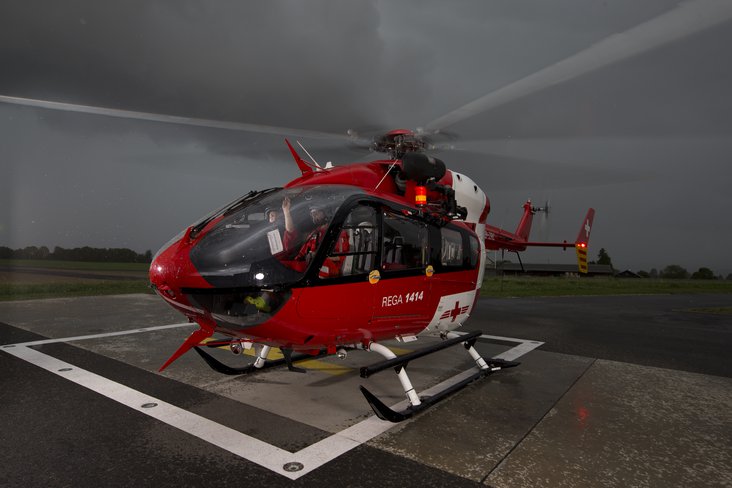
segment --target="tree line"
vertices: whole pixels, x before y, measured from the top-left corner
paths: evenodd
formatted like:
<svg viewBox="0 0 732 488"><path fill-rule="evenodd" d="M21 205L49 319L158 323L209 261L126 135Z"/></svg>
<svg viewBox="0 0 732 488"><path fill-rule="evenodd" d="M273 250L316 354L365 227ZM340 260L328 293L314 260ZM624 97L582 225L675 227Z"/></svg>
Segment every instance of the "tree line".
<svg viewBox="0 0 732 488"><path fill-rule="evenodd" d="M722 275L716 275L709 267L701 267L696 271L691 273L681 266L675 264L667 266L660 271L654 268L649 271L642 270L637 273L643 278L679 279L702 279L706 280L725 279ZM729 273L726 278L728 280L732 280L732 273Z"/></svg>
<svg viewBox="0 0 732 488"><path fill-rule="evenodd" d="M637 273L641 278L682 279L702 279L709 280L720 279L725 279L722 275L716 275L709 267L701 267L696 271L691 273L681 266L676 264L672 264L667 266L660 271L653 267L650 271L641 270ZM597 264L609 265L614 270L610 256L604 248L600 248L598 255ZM732 272L726 276L727 280L732 280ZM595 261L590 262L595 264Z"/></svg>
<svg viewBox="0 0 732 488"><path fill-rule="evenodd" d="M20 249L13 249L6 247L0 246L0 259L56 260L63 261L104 262L141 263L150 263L152 260L152 252L149 250L142 254L126 248L94 248L86 246L84 247L67 249L57 246L51 251L45 246L30 246Z"/></svg>

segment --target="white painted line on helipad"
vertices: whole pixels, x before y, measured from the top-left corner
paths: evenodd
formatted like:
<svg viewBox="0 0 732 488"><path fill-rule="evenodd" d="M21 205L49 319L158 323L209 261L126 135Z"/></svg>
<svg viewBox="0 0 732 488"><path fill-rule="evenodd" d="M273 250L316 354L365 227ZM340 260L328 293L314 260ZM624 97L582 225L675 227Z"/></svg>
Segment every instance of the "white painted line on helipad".
<svg viewBox="0 0 732 488"><path fill-rule="evenodd" d="M507 342L522 343L530 343L537 344L536 348L537 347L545 343L536 341L509 337L484 334L478 337L484 339L489 339ZM452 333L459 335L466 335L470 332L458 331L452 331Z"/></svg>
<svg viewBox="0 0 732 488"><path fill-rule="evenodd" d="M179 327L191 324L183 323L117 332L28 342L2 346L0 349L28 362L167 424L290 479L295 480L398 425L373 416L296 452L292 453L131 388L45 354L27 346L110 337ZM484 335L480 338L493 339L520 343L495 358L514 360L544 343L535 341ZM476 368L471 368L419 393L423 395L432 395L474 374ZM404 400L390 407L395 410L402 410L408 406L408 401ZM296 471L289 471L284 467L291 463L298 463L301 467ZM144 408L145 404L156 404L151 408Z"/></svg>
<svg viewBox="0 0 732 488"><path fill-rule="evenodd" d="M281 471L284 464L291 461L293 455L289 452L168 403L98 375L25 346L2 349L8 353L131 408L190 434L271 470L292 478L288 473ZM151 408L143 408L147 404L158 404Z"/></svg>
<svg viewBox="0 0 732 488"><path fill-rule="evenodd" d="M533 350L544 344L543 342L531 341L526 341L509 350L495 356L494 359L502 359L508 361L513 361Z"/></svg>
<svg viewBox="0 0 732 488"><path fill-rule="evenodd" d="M162 330L187 326L194 326L189 322L174 324L133 329L122 331L96 334L80 336L32 341L14 344L16 346L32 346L56 343L78 341L102 338L126 335L149 332L158 330ZM0 346L1 347L9 347L7 346Z"/></svg>

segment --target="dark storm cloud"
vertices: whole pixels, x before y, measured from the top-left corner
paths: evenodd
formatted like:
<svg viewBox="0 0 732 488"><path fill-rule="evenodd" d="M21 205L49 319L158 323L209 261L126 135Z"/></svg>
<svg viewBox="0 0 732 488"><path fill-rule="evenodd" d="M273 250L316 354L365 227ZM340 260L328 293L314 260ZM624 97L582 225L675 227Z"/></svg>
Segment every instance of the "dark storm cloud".
<svg viewBox="0 0 732 488"><path fill-rule="evenodd" d="M410 123L423 126L463 105L566 58L607 37L626 30L655 17L678 5L677 0L652 0L641 2L630 0L616 0L609 2L602 0L562 0L547 2L529 0L505 1L462 1L457 6L438 0L419 2L419 9L409 2L383 2L382 31L388 44L395 47L405 40L428 45L435 64L429 75L434 90L425 112Z"/></svg>
<svg viewBox="0 0 732 488"><path fill-rule="evenodd" d="M729 88L732 84L732 64L726 62L728 55L726 46L732 44L732 22L728 21L692 35L682 41L677 40L650 51L583 73L580 68L565 68L567 80L542 86L537 75L536 90L529 88L517 89L528 92L516 98L507 93L505 102L495 101L497 105L465 119L456 113L457 122L447 126L466 137L475 139L572 136L576 137L619 136L649 137L729 134L732 130L732 100L729 96ZM582 76L572 77L573 71L579 71Z"/></svg>
<svg viewBox="0 0 732 488"><path fill-rule="evenodd" d="M371 123L376 116L374 100L382 100L382 46L376 31L380 17L370 2L167 2L163 1L109 2L47 2L5 2L0 23L0 59L4 67L0 90L3 94L166 114L343 131L348 125Z"/></svg>
<svg viewBox="0 0 732 488"><path fill-rule="evenodd" d="M278 166L269 159L250 159L240 155L225 155L211 151L197 139L185 140L185 132L175 135L176 126L159 126L166 134L161 140L151 136L159 127L133 125L127 120L75 114L63 114L71 119L86 118L83 122L76 121L73 125L81 130L101 121L105 126L104 131L80 131L58 130L58 125L46 123L45 118L54 112L25 107L2 105L0 109L0 129L4 139L3 156L12 163L9 171L3 171L3 212L0 216L0 245L15 247L34 245L73 247L86 245L98 247L129 247L140 251L155 249L197 218L254 188L273 187L272 173L297 174L295 164Z"/></svg>

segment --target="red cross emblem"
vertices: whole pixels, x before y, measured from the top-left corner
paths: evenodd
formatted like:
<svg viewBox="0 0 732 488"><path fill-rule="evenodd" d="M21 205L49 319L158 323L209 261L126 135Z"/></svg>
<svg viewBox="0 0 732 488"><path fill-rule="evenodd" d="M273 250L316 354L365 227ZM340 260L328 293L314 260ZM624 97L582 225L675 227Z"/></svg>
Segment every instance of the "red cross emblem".
<svg viewBox="0 0 732 488"><path fill-rule="evenodd" d="M456 318L462 314L466 313L469 307L465 306L461 307L459 301L456 301L454 308L443 313L440 319L447 319L448 317L452 317L451 322L455 322Z"/></svg>
<svg viewBox="0 0 732 488"><path fill-rule="evenodd" d="M462 310L460 306L459 301L456 301L455 306L455 308L450 311L450 315L452 318L451 322L454 322L457 317L461 314L461 310Z"/></svg>

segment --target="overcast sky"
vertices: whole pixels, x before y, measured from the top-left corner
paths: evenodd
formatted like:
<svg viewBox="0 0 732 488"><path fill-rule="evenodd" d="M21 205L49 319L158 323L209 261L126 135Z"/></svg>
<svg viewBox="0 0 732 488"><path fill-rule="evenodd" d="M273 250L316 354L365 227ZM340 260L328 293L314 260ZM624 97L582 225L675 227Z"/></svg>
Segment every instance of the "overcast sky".
<svg viewBox="0 0 732 488"><path fill-rule="evenodd" d="M732 208L732 65L728 52L732 42L732 2L725 0L580 0L380 1L269 1L265 2L165 1L2 1L0 11L0 246L124 247L154 251L198 217L252 189L282 185L299 175L284 146L283 133L303 141L317 159L337 164L374 159L378 156L348 147L343 137L347 130L434 127L457 134L456 149L438 154L450 168L470 175L486 192L493 203L489 223L514 230L525 198L553 205L549 221L537 220L532 237L537 240L573 240L588 206L597 211L590 247L592 258L604 246L617 268L650 269L678 263L692 271L706 265L719 274L732 273L732 226L727 212ZM526 254L524 261L575 262L571 252L536 250ZM80 113L78 105L100 107L125 117ZM201 119L196 125L173 123L171 116ZM50 102L64 102L73 110L50 109ZM305 137L308 131L331 133L333 137ZM8 96L38 101L21 103Z"/></svg>

